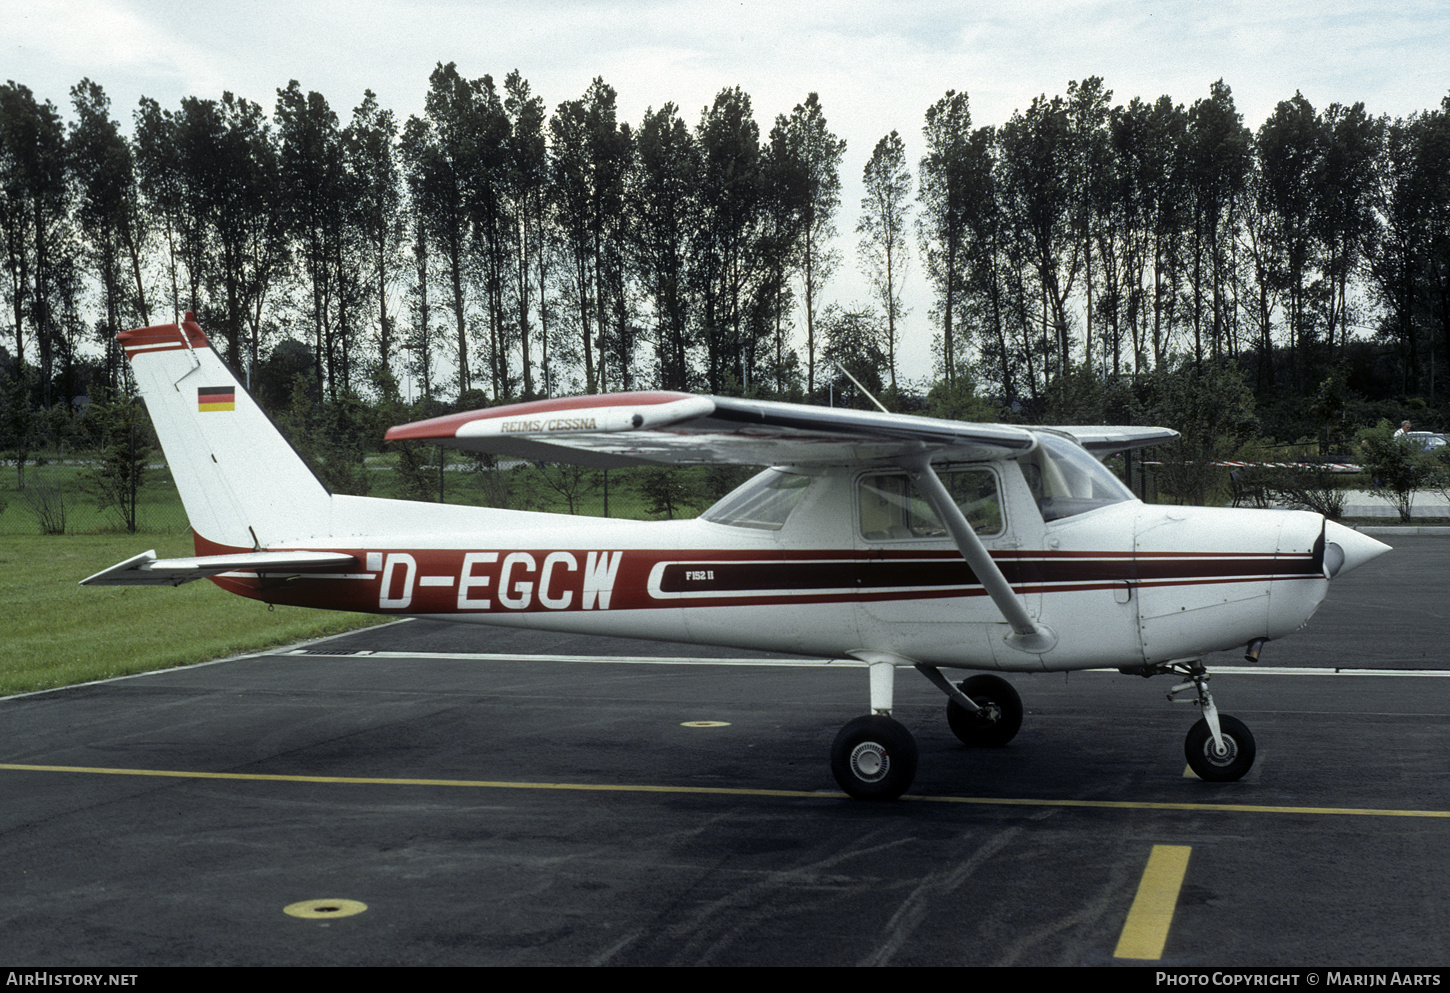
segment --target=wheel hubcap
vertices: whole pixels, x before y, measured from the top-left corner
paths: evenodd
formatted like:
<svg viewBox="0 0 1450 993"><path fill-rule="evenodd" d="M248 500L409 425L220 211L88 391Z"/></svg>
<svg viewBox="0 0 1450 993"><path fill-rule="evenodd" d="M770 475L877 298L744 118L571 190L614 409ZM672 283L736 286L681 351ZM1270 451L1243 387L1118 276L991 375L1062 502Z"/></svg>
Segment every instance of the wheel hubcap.
<svg viewBox="0 0 1450 993"><path fill-rule="evenodd" d="M1231 764L1238 755L1238 747L1236 741L1228 735L1223 735L1223 751L1218 750L1211 735L1205 743L1204 752L1208 761L1216 766L1226 766Z"/></svg>
<svg viewBox="0 0 1450 993"><path fill-rule="evenodd" d="M884 748L877 742L867 741L856 746L851 752L850 763L853 774L861 781L869 783L877 782L884 778L890 768L890 758Z"/></svg>

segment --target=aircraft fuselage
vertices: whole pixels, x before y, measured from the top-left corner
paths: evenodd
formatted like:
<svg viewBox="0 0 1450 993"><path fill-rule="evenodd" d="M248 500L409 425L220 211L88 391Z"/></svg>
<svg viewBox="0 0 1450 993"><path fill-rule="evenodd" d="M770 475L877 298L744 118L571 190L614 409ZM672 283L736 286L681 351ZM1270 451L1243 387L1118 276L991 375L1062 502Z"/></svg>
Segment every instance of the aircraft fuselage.
<svg viewBox="0 0 1450 993"><path fill-rule="evenodd" d="M1030 615L1058 636L1051 650L1029 654L1005 642L1011 631L950 539L911 515L910 494L887 504L902 524L873 530L873 503L894 481L894 470L820 469L793 473L804 490L776 527L733 518L645 522L334 497L355 529L384 535L387 521L407 520L420 530L414 540L394 533L377 542L364 533L291 547L347 552L360 564L352 571L274 578L241 571L213 577L226 590L270 602L473 623L606 634L838 657L865 647L933 665L1037 671L1156 663L1281 637L1306 623L1329 585L1314 547L1325 527L1321 516L1302 512L1163 507L1126 500L1046 522L1016 462L967 467L991 494L982 541ZM240 550L197 539L198 555Z"/></svg>

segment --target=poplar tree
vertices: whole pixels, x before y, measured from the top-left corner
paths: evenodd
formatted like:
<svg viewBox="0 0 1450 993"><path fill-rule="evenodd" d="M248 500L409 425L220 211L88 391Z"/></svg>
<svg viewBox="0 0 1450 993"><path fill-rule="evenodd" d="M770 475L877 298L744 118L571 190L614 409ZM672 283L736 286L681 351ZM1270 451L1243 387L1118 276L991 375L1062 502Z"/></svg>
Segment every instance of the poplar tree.
<svg viewBox="0 0 1450 993"><path fill-rule="evenodd" d="M632 137L628 128L618 125L615 90L597 77L583 98L560 104L550 121L552 173L559 219L571 269L570 286L578 323L578 340L584 363L586 393L607 389L606 360L613 351L624 380L632 353L624 285L624 187L632 153Z"/></svg>
<svg viewBox="0 0 1450 993"><path fill-rule="evenodd" d="M281 169L287 230L303 265L311 302L309 322L313 326L316 384L334 396L345 375L340 363L347 310L343 292L343 275L337 262L344 251L347 218L353 206L343 167L341 132L337 117L321 94L314 91L304 95L296 79L279 92L275 113L281 146Z"/></svg>
<svg viewBox="0 0 1450 993"><path fill-rule="evenodd" d="M748 96L737 87L722 90L703 112L695 136L701 151L700 218L693 279L699 301L701 328L707 346L706 380L711 393L732 392L749 387L744 341L753 283L755 239L760 219L761 203L760 136Z"/></svg>
<svg viewBox="0 0 1450 993"><path fill-rule="evenodd" d="M927 110L923 133L926 151L919 165L921 214L917 222L923 265L935 297L933 312L941 329L939 343L943 377L950 388L957 379L958 328L965 303L965 295L969 208L974 193L969 151L972 124L967 94L950 90Z"/></svg>
<svg viewBox="0 0 1450 993"><path fill-rule="evenodd" d="M1008 223L1021 239L1040 305L1041 352L1047 363L1044 372L1049 379L1063 376L1072 368L1072 337L1068 302L1083 267L1082 246L1073 223L1072 170L1073 149L1067 105L1061 98L1036 97L1025 112L1017 112L998 132L1002 168L1001 199Z"/></svg>
<svg viewBox="0 0 1450 993"><path fill-rule="evenodd" d="M1092 369L1095 320L1101 317L1095 311L1095 281L1098 269L1104 269L1104 282L1115 257L1105 231L1111 220L1109 200L1113 166L1108 126L1112 91L1105 88L1101 77L1069 82L1066 104L1069 150L1068 181L1074 205L1071 222L1082 263L1085 307L1084 324L1084 365Z"/></svg>
<svg viewBox="0 0 1450 993"><path fill-rule="evenodd" d="M437 274L445 289L445 300L453 319L452 334L460 394L472 388L467 316L473 281L467 244L471 232L465 185L471 150L467 123L475 98L475 88L460 76L455 64L438 64L430 76L424 118L410 117L404 128L401 151L407 170L412 207L426 236L426 259L436 260ZM432 263L426 269L432 278Z"/></svg>
<svg viewBox="0 0 1450 993"><path fill-rule="evenodd" d="M1363 266L1373 236L1374 220L1372 205L1374 166L1385 139L1386 121L1368 116L1362 103L1346 106L1335 102L1320 115L1326 141L1318 179L1319 192L1316 233L1323 246L1325 275L1330 283L1326 307L1326 329L1332 346L1335 340L1335 325L1339 325L1338 352L1343 356L1349 340L1350 282Z"/></svg>
<svg viewBox="0 0 1450 993"><path fill-rule="evenodd" d="M276 144L259 105L226 93L219 105L222 134L213 152L218 164L208 173L214 182L210 214L218 250L222 297L212 305L221 313L220 325L235 367L247 374L258 363L266 298L285 265L287 251L280 169ZM340 365L346 379L347 365L345 356Z"/></svg>
<svg viewBox="0 0 1450 993"><path fill-rule="evenodd" d="M858 250L885 318L884 344L892 391L896 390L896 347L898 339L897 321L903 314L901 299L907 262L907 224L912 188L912 176L906 161L904 144L895 130L878 142L863 171L863 185L866 192L861 202L861 216L856 229L861 238Z"/></svg>
<svg viewBox="0 0 1450 993"><path fill-rule="evenodd" d="M839 264L839 253L829 245L836 235L835 216L840 200L839 168L846 149L846 142L836 137L829 129L817 94L813 92L778 124L784 135L783 150L800 177L800 227L797 251L797 265L802 285L807 341L807 393L814 391L816 338L815 323L822 288Z"/></svg>
<svg viewBox="0 0 1450 993"><path fill-rule="evenodd" d="M119 124L110 117L110 102L101 87L87 79L72 87L71 96L76 119L70 130L70 156L77 193L76 217L85 248L84 257L98 284L104 317L98 328L100 343L105 350L107 382L113 389L120 388L120 361L115 336L128 327L150 324L149 308L141 266L145 245L145 221L140 204L131 149L120 133Z"/></svg>
<svg viewBox="0 0 1450 993"><path fill-rule="evenodd" d="M1313 231L1315 184L1323 151L1323 140L1314 109L1297 91L1294 98L1280 102L1256 135L1256 146L1260 164L1260 185L1258 193L1263 211L1274 222L1268 230L1269 246L1277 258L1277 267L1281 270L1288 337L1287 348L1291 380L1297 388L1306 382L1308 352L1317 334L1310 305L1310 276L1315 264L1316 242Z"/></svg>
<svg viewBox="0 0 1450 993"><path fill-rule="evenodd" d="M1210 97L1196 101L1188 112L1186 177L1189 209L1192 218L1193 252L1188 278L1193 294L1194 356L1200 363L1204 357L1203 337L1206 323L1212 357L1237 353L1236 336L1230 335L1235 310L1229 284L1232 272L1230 250L1237 225L1236 206L1245 187L1250 164L1251 137L1235 107L1228 87L1220 80L1211 87Z"/></svg>
<svg viewBox="0 0 1450 993"><path fill-rule="evenodd" d="M144 211L163 243L165 256L163 263L171 308L170 320L179 322L183 308L179 260L183 210L180 169L177 160L177 125L173 113L162 110L156 100L143 97L134 114L133 146L135 155L136 177Z"/></svg>
<svg viewBox="0 0 1450 993"><path fill-rule="evenodd" d="M397 345L397 316L390 309L390 299L395 282L403 265L403 231L401 175L397 147L397 126L392 112L381 109L372 90L366 90L361 104L354 109L352 121L343 134L343 148L347 171L353 178L354 196L349 213L366 248L366 267L377 310L376 354L380 370L390 370Z"/></svg>
<svg viewBox="0 0 1450 993"><path fill-rule="evenodd" d="M59 114L52 102L39 103L29 89L12 81L0 87L0 187L8 203L2 213L6 223L7 263L18 368L24 368L26 324L38 352L41 402L50 407L57 357L65 348L60 310L64 271L69 264L70 187L66 167L66 136Z"/></svg>
<svg viewBox="0 0 1450 993"><path fill-rule="evenodd" d="M544 131L546 116L543 99L532 94L528 82L515 70L506 77L504 107L510 122L507 174L507 189L511 204L509 217L513 232L512 279L524 399L532 399L536 394L533 357L533 324L531 320L535 273L539 273L537 286L538 344L547 349L546 301L545 294L547 282L543 277L548 198L548 161Z"/></svg>
<svg viewBox="0 0 1450 993"><path fill-rule="evenodd" d="M690 352L695 342L690 319L689 269L692 231L698 220L697 192L701 166L698 146L674 104L668 102L658 111L648 110L637 132L636 145L638 160L630 187L630 211L636 220L631 229L634 265L652 309L659 386L664 389L689 390L691 381Z"/></svg>

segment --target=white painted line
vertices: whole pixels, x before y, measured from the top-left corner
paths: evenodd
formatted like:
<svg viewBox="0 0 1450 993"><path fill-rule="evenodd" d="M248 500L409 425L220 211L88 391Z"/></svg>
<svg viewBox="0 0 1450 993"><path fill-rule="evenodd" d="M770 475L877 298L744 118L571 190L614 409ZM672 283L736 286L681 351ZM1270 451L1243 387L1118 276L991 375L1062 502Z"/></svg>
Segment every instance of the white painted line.
<svg viewBox="0 0 1450 993"><path fill-rule="evenodd" d="M371 658L426 661L443 660L494 662L547 662L659 665L758 666L773 667L866 667L866 663L853 659L778 659L754 657L659 657L547 654L378 651L365 650L328 652L305 648L293 648L255 655ZM1370 676L1450 678L1450 670L1411 670L1308 667L1209 667L1210 674L1285 676ZM1073 672L1120 675L1117 669L1095 668ZM1002 671L1002 675L1053 675L1057 673ZM945 665L941 668L956 669L961 667Z"/></svg>
<svg viewBox="0 0 1450 993"><path fill-rule="evenodd" d="M384 651L330 652L307 649L296 649L277 653L289 656L351 658L369 658L426 661L541 662L664 665L751 666L780 667L866 667L866 663L851 659L788 659L701 657L658 657L488 653L456 653Z"/></svg>

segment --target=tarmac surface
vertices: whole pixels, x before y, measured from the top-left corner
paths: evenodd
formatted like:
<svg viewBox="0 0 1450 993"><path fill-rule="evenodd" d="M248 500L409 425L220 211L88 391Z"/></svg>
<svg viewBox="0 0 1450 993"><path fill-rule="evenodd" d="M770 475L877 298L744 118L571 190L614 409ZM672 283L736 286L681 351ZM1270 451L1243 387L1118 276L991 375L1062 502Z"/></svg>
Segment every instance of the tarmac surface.
<svg viewBox="0 0 1450 993"><path fill-rule="evenodd" d="M865 669L698 648L406 622L287 651L0 701L0 966L297 965L805 965L1450 966L1450 758L1450 648L1444 610L1450 539L1382 535L1396 550L1338 581L1308 629L1267 647L1254 675L1232 654L1209 659L1218 708L1247 722L1258 741L1257 765L1237 784L1207 784L1185 775L1182 740L1197 711L1164 701L1169 681L1096 673L1012 678L1028 709L1021 734L1005 749L967 750L947 730L940 693L910 672L897 678L897 715L915 734L922 757L910 797L887 805L847 801L832 781L827 754L838 727L866 709Z"/></svg>

